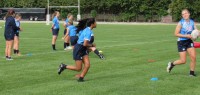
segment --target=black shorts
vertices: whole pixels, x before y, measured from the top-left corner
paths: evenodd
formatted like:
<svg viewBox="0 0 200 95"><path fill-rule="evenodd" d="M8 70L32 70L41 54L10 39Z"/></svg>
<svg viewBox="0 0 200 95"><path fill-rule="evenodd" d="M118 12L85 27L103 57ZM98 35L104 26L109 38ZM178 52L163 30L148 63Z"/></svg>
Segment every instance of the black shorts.
<svg viewBox="0 0 200 95"><path fill-rule="evenodd" d="M78 40L78 36L71 36L70 38L70 42L72 46L76 45L76 44Z"/></svg>
<svg viewBox="0 0 200 95"><path fill-rule="evenodd" d="M64 35L66 35L66 29L64 29Z"/></svg>
<svg viewBox="0 0 200 95"><path fill-rule="evenodd" d="M177 44L178 48L178 52L182 52L187 51L188 48L193 48L194 46L194 44L192 40L190 39L188 40L178 41Z"/></svg>
<svg viewBox="0 0 200 95"><path fill-rule="evenodd" d="M82 60L83 58L83 56L88 55L87 48L82 45L78 44L77 43L74 47L73 54L73 59L76 60Z"/></svg>
<svg viewBox="0 0 200 95"><path fill-rule="evenodd" d="M58 36L59 32L59 29L52 29L52 33L54 36Z"/></svg>
<svg viewBox="0 0 200 95"><path fill-rule="evenodd" d="M14 33L8 33L10 34L6 33L4 35L6 41L14 40Z"/></svg>
<svg viewBox="0 0 200 95"><path fill-rule="evenodd" d="M19 32L15 33L16 34L14 35L19 37Z"/></svg>

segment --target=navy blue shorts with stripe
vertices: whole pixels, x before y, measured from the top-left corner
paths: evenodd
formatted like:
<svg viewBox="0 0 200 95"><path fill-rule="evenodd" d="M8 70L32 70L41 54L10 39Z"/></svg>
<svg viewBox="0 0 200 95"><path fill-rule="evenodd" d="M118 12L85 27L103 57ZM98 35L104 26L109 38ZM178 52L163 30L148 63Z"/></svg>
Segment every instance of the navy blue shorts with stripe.
<svg viewBox="0 0 200 95"><path fill-rule="evenodd" d="M73 59L76 60L82 60L83 58L83 56L88 55L87 48L87 47L82 46L84 45L77 44L74 46L73 55Z"/></svg>
<svg viewBox="0 0 200 95"><path fill-rule="evenodd" d="M187 51L188 48L193 48L194 46L193 42L190 38L189 40L178 41L177 44L178 48L178 52L182 52Z"/></svg>

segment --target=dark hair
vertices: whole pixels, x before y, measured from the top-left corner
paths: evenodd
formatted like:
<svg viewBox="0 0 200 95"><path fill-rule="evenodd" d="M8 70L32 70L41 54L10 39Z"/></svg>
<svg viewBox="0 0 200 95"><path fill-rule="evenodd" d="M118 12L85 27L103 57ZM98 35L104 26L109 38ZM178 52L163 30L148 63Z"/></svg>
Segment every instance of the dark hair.
<svg viewBox="0 0 200 95"><path fill-rule="evenodd" d="M87 19L83 19L79 21L78 20L78 25L76 26L77 30L76 30L78 34L81 30L82 30L86 28L87 27L89 27L96 22L94 18L85 18Z"/></svg>
<svg viewBox="0 0 200 95"><path fill-rule="evenodd" d="M96 18L88 18L87 23L87 27L89 27L96 22L95 19Z"/></svg>
<svg viewBox="0 0 200 95"><path fill-rule="evenodd" d="M13 16L14 13L15 15L15 11L11 9L9 9L5 17L8 18L6 17Z"/></svg>
<svg viewBox="0 0 200 95"><path fill-rule="evenodd" d="M81 30L82 30L86 28L87 20L89 19L81 19L83 20L79 20L77 26L76 25L77 30L76 30L78 34Z"/></svg>

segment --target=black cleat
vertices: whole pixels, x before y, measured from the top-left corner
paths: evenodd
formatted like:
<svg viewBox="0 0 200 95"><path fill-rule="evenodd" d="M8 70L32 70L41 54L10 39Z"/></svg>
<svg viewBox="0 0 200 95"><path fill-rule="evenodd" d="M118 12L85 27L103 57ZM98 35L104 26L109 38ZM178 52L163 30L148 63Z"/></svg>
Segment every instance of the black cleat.
<svg viewBox="0 0 200 95"><path fill-rule="evenodd" d="M61 64L59 67L58 72L59 75L65 70L67 65L66 65L62 63Z"/></svg>
<svg viewBox="0 0 200 95"><path fill-rule="evenodd" d="M196 73L195 75L194 71L190 71L190 72L189 76L194 77L196 77Z"/></svg>
<svg viewBox="0 0 200 95"><path fill-rule="evenodd" d="M82 77L81 76L78 80L78 82L84 82L84 78Z"/></svg>
<svg viewBox="0 0 200 95"><path fill-rule="evenodd" d="M190 77L196 77L196 74L189 74Z"/></svg>
<svg viewBox="0 0 200 95"><path fill-rule="evenodd" d="M170 73L172 69L173 69L175 65L174 66L172 62L169 62L167 68L167 72Z"/></svg>
<svg viewBox="0 0 200 95"><path fill-rule="evenodd" d="M105 58L103 54L99 54L99 58L102 60L105 60Z"/></svg>

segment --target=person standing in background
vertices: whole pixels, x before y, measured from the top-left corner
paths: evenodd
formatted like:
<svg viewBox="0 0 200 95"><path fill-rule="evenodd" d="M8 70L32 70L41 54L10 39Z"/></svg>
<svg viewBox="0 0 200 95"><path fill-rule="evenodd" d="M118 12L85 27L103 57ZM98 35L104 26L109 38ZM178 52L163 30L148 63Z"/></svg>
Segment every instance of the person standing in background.
<svg viewBox="0 0 200 95"><path fill-rule="evenodd" d="M55 52L56 49L56 42L59 32L60 27L59 24L59 19L58 19L60 15L61 14L57 11L56 10L52 16L53 20L52 21L53 23L51 29L53 37L52 38L52 47Z"/></svg>
<svg viewBox="0 0 200 95"><path fill-rule="evenodd" d="M6 18L5 27L4 35L6 42L5 52L6 60L14 60L11 58L11 54L13 42L15 34L15 32L18 30L22 30L20 28L16 26L15 19L14 20L15 12L15 11L11 9L9 10L8 11L5 17Z"/></svg>

